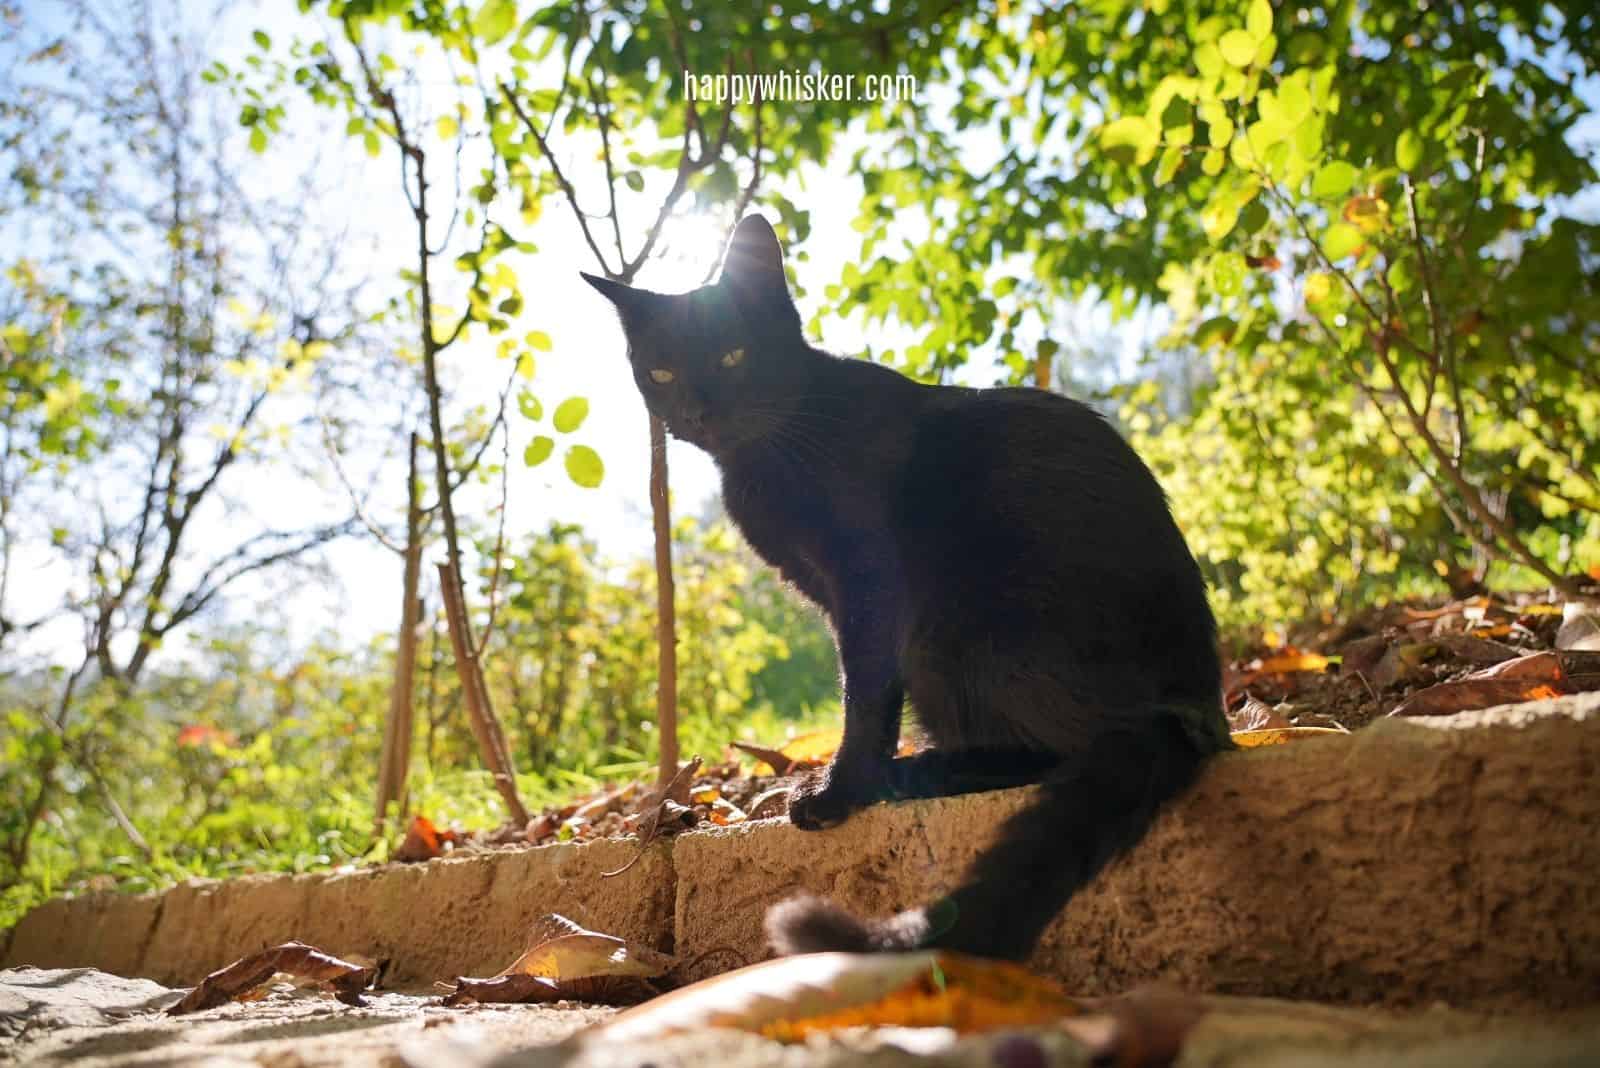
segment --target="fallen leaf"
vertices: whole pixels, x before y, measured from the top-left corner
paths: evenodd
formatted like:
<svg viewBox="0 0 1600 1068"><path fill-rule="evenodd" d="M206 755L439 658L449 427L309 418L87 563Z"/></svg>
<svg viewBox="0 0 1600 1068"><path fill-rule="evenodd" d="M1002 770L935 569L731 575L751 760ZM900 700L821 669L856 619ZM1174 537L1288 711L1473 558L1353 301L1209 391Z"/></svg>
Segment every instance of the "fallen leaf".
<svg viewBox="0 0 1600 1068"><path fill-rule="evenodd" d="M334 957L315 947L299 942L288 942L241 959L210 974L180 1001L167 1010L168 1015L178 1015L206 1009L245 998L279 972L328 985L339 1000L350 1005L363 1005L360 994L372 981L375 970Z"/></svg>
<svg viewBox="0 0 1600 1068"><path fill-rule="evenodd" d="M1291 726L1289 720L1281 711L1248 694L1242 705L1236 710L1225 713L1231 729L1234 733L1268 729L1287 728Z"/></svg>
<svg viewBox="0 0 1600 1068"><path fill-rule="evenodd" d="M648 795L635 829L639 843L638 852L621 868L614 871L601 873L603 878L614 877L627 871L636 863L659 834L670 826L680 829L692 826L696 818L695 813L688 807L690 785L703 760L697 756L686 764L682 765L666 786Z"/></svg>
<svg viewBox="0 0 1600 1068"><path fill-rule="evenodd" d="M1284 744L1319 737L1348 735L1348 732L1334 728L1312 727L1285 727L1234 732L1231 736L1232 741L1241 748L1250 748Z"/></svg>
<svg viewBox="0 0 1600 1068"><path fill-rule="evenodd" d="M1560 656L1557 652L1546 651L1531 654L1504 661L1492 667L1472 674L1467 679L1510 679L1539 681L1559 685L1565 683L1565 673Z"/></svg>
<svg viewBox="0 0 1600 1068"><path fill-rule="evenodd" d="M1390 639L1383 635L1374 635L1348 642L1341 650L1340 672L1342 676L1359 676L1369 677L1387 652L1391 644Z"/></svg>
<svg viewBox="0 0 1600 1068"><path fill-rule="evenodd" d="M789 756L780 750L768 748L738 741L731 743L734 748L757 758L759 762L754 773L758 775L763 774L788 775L804 770L814 769L823 766L823 761L801 761Z"/></svg>
<svg viewBox="0 0 1600 1068"><path fill-rule="evenodd" d="M607 1004L635 1004L659 992L649 981L663 976L674 963L670 956L604 933L591 931L553 912L541 918L531 930L528 949L506 968L492 978L457 978L455 987L442 999L445 1006L455 1006L466 1002L493 1003L551 1002L561 1000L581 1000Z"/></svg>
<svg viewBox="0 0 1600 1068"><path fill-rule="evenodd" d="M745 822L748 818L743 810L725 799L719 797L712 804L710 820L714 825L725 826Z"/></svg>
<svg viewBox="0 0 1600 1068"><path fill-rule="evenodd" d="M1082 1010L1052 983L1014 964L925 951L900 954L812 954L786 957L736 970L686 987L618 1015L589 1034L585 1041L634 1041L708 1027L737 1028L788 1043L856 1026L946 1026L962 1033L1000 1028L1045 1025Z"/></svg>
<svg viewBox="0 0 1600 1068"><path fill-rule="evenodd" d="M1433 638L1434 642L1460 658L1475 663L1492 664L1511 659L1521 654L1513 647L1500 642L1464 634L1445 634Z"/></svg>
<svg viewBox="0 0 1600 1068"><path fill-rule="evenodd" d="M1494 706L1556 697L1565 691L1546 682L1515 679L1469 678L1440 684L1416 692L1391 712L1390 716L1415 716L1442 715Z"/></svg>
<svg viewBox="0 0 1600 1068"><path fill-rule="evenodd" d="M457 841L458 832L448 829L441 831L424 815L416 814L408 827L406 837L393 856L395 860L403 862L421 862L441 856L446 845L452 845Z"/></svg>
<svg viewBox="0 0 1600 1068"><path fill-rule="evenodd" d="M1327 657L1316 653L1288 649L1262 660L1254 667L1259 673L1268 674L1325 670L1331 662Z"/></svg>

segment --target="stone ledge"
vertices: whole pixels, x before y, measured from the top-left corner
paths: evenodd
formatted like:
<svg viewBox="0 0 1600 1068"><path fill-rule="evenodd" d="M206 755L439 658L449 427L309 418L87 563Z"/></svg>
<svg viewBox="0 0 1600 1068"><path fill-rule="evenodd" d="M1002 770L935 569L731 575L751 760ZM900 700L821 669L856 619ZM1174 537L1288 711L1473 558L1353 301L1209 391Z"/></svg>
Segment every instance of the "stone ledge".
<svg viewBox="0 0 1600 1068"><path fill-rule="evenodd" d="M421 864L304 875L256 875L227 880L192 880L163 893L132 896L105 894L48 902L28 913L13 931L2 966L87 967L184 986L244 955L295 938L339 955L356 954L389 962L388 980L401 988L420 988L461 975L493 975L525 950L531 924L546 912L558 912L590 928L613 933L661 950L671 949L674 880L668 848L655 845L624 874L602 880L601 873L623 867L637 852L633 840L613 840L445 858Z"/></svg>
<svg viewBox="0 0 1600 1068"><path fill-rule="evenodd" d="M1600 693L1546 702L1430 720L1387 720L1352 735L1224 755L1183 800L1170 808L1145 840L1074 899L1047 933L1032 962L1080 995L1111 993L1158 979L1200 991L1404 1006L1437 1000L1492 1009L1581 1005L1600 1001L1600 791L1594 788L1600 756ZM760 918L769 904L799 890L816 892L867 914L887 914L946 892L1000 821L1027 800L1025 790L871 809L837 830L810 834L785 826L745 825L681 837L675 845L677 951L685 957L721 945L751 957L760 951Z"/></svg>
<svg viewBox="0 0 1600 1068"><path fill-rule="evenodd" d="M1552 1008L1600 1001L1600 693L1427 720L1385 721L1356 734L1224 756L1139 846L1075 899L1048 933L1033 962L1085 996L1161 979L1202 991L1407 1006L1436 1000L1487 1009ZM624 876L599 878L633 856L633 842L594 842L343 873L186 883L160 896L98 896L48 902L23 918L4 948L3 965L82 966L186 984L243 954L293 937L335 952L390 959L394 982L415 987L460 974L488 974L521 952L531 920L548 911L690 958L718 948L701 973L761 957L760 917L771 903L804 888L877 915L918 903L948 888L1000 820L1028 800L1026 790L872 808L835 831L804 834L777 820L696 832L654 847Z"/></svg>

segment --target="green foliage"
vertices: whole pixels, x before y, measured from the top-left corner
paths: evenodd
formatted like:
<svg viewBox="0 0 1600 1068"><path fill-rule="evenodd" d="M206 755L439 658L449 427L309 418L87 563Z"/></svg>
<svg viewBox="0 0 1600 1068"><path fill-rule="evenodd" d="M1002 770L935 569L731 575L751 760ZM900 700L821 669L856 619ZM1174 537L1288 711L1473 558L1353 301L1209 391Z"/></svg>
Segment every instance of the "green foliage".
<svg viewBox="0 0 1600 1068"><path fill-rule="evenodd" d="M251 626L216 632L189 656L152 675L136 703L121 702L106 687L85 698L91 716L116 716L116 732L93 731L99 768L155 851L151 858L136 857L104 809L92 781L60 772L61 744L36 715L35 702L48 698L47 679L16 680L0 691L0 847L9 845L39 793L42 774L57 784L22 871L0 854L0 928L49 894L89 888L150 889L190 876L307 870L384 857L387 843L371 839L373 782L394 664L388 639L352 650L327 640L277 662L262 656L277 638ZM492 603L486 588L475 592L482 631L492 610L496 621L483 659L488 687L505 723L529 805L552 804L608 779L647 775L641 740L653 729L655 674L653 571L644 560L607 563L579 527L556 523L509 554ZM837 721L837 706L816 696L836 691L827 659L783 682L766 673L786 662L791 645L812 650L829 639L814 618L746 607L772 596L771 577L754 575L748 554L724 525L704 528L687 519L676 528L684 750L718 760L731 739L781 744L788 732ZM433 620L424 637L416 699L418 728L408 809L470 827L494 826L504 817L472 743L440 620Z"/></svg>
<svg viewBox="0 0 1600 1068"><path fill-rule="evenodd" d="M972 90L946 109L929 93L881 120L914 141L882 140L858 155L867 194L856 223L864 249L828 293L838 312L910 326L919 340L891 356L908 372L935 378L987 348L1013 369L1027 365L1021 350L1048 337L1060 301L1098 297L1118 315L1157 306L1169 324L1159 362L1188 368L1182 379L1122 390L1134 443L1159 469L1231 624L1257 625L1440 586L1440 576L1466 574L1493 582L1564 581L1600 560L1600 441L1595 227L1567 199L1594 185L1594 162L1574 141L1574 123L1590 112L1577 80L1596 76L1597 28L1585 5L1508 3L1427 13L1392 1L1208 4L1111 2L1075 9L1070 34L984 8L968 16L950 60L966 85L1000 86L1010 109ZM997 135L1003 148L991 166L967 166L974 142Z"/></svg>

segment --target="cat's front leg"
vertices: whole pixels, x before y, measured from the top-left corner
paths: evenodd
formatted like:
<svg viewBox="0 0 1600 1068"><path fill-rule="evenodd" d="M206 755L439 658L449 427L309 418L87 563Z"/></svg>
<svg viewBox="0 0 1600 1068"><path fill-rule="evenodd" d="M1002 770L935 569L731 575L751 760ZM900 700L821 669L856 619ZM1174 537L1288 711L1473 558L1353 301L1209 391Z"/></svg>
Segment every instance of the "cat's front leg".
<svg viewBox="0 0 1600 1068"><path fill-rule="evenodd" d="M790 794L788 809L792 824L804 829L822 829L840 823L857 809L890 796L888 770L898 741L904 693L890 628L880 613L859 612L838 627L843 683L844 725L842 741L829 766L800 783Z"/></svg>

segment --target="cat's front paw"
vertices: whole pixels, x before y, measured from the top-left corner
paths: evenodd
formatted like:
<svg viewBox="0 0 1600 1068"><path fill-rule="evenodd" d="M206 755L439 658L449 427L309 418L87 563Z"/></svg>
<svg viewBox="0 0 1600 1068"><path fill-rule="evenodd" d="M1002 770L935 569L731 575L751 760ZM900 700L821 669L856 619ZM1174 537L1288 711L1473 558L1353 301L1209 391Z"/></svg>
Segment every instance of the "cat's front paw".
<svg viewBox="0 0 1600 1068"><path fill-rule="evenodd" d="M797 827L807 830L823 830L840 824L852 813L866 804L869 799L835 781L827 773L816 773L798 783L789 794L788 812L791 822Z"/></svg>

